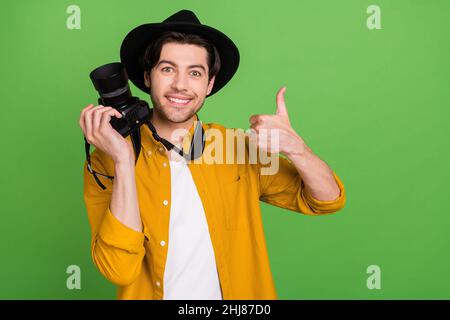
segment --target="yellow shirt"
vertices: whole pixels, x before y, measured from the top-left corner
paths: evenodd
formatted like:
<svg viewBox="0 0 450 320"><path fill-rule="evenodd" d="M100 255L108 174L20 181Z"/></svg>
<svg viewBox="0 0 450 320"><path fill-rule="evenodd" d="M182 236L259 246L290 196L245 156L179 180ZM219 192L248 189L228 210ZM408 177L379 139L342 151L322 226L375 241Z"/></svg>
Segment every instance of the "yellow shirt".
<svg viewBox="0 0 450 320"><path fill-rule="evenodd" d="M199 163L192 162L188 165L203 205L214 251L223 299L277 299L276 293L270 268L259 203L260 200L279 207L309 215L320 215L335 212L345 206L345 192L343 184L333 170L333 174L340 189L340 196L332 201L321 201L312 197L307 191L298 172L288 159L279 156L279 171L273 175L260 175L263 164L250 162L229 164L210 164L206 161ZM118 286L117 299L163 299L164 285L163 280L169 242L169 230L171 195L169 160L162 144L154 139L147 125L141 125L142 150L135 168L136 178L136 185L143 232L138 232L122 224L111 212L109 206L114 182L101 176L97 176L108 189L102 190L87 169L87 160L84 166L84 199L92 232L91 253L95 264L103 276ZM114 162L109 156L97 149L91 155L92 168L98 172L114 176ZM210 129L219 130L226 137L225 128L219 124L202 124L206 133ZM216 139L209 139L207 133L205 151ZM193 128L187 136L192 136Z"/></svg>

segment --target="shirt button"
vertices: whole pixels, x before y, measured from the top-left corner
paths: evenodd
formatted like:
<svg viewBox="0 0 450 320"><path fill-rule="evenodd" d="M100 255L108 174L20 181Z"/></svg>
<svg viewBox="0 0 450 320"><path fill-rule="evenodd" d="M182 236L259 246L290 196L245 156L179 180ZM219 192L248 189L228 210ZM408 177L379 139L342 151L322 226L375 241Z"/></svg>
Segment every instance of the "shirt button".
<svg viewBox="0 0 450 320"><path fill-rule="evenodd" d="M168 201L166 200L164 200L163 203L166 207L168 205Z"/></svg>
<svg viewBox="0 0 450 320"><path fill-rule="evenodd" d="M166 161L165 163L164 161L163 166L166 167L167 165Z"/></svg>
<svg viewBox="0 0 450 320"><path fill-rule="evenodd" d="M151 156L152 152L150 149L148 152L147 150L147 155L150 156Z"/></svg>
<svg viewBox="0 0 450 320"><path fill-rule="evenodd" d="M159 288L161 284L159 281L156 281L156 284Z"/></svg>
<svg viewBox="0 0 450 320"><path fill-rule="evenodd" d="M159 147L159 151L162 153L164 149L162 148L164 147Z"/></svg>
<svg viewBox="0 0 450 320"><path fill-rule="evenodd" d="M165 246L166 242L165 244L165 241L161 241L160 244L161 246Z"/></svg>

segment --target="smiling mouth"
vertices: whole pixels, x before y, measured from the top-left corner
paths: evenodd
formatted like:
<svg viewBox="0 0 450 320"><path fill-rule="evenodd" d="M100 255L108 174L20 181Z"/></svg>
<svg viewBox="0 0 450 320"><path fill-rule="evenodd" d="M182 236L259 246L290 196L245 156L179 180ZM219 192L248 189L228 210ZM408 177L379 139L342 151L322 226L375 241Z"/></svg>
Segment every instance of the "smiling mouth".
<svg viewBox="0 0 450 320"><path fill-rule="evenodd" d="M166 98L170 103L171 105L176 106L185 106L189 104L189 102L193 99L181 99L168 96L166 96Z"/></svg>

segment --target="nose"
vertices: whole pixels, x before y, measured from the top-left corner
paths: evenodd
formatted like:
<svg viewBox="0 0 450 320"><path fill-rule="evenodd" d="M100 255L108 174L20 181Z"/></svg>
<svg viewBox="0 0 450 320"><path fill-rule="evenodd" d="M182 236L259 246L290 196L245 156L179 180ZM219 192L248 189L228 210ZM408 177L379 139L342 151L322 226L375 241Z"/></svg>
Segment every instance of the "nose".
<svg viewBox="0 0 450 320"><path fill-rule="evenodd" d="M172 89L176 90L177 91L186 91L187 89L187 76L184 75L180 73L177 73L174 77L172 83Z"/></svg>

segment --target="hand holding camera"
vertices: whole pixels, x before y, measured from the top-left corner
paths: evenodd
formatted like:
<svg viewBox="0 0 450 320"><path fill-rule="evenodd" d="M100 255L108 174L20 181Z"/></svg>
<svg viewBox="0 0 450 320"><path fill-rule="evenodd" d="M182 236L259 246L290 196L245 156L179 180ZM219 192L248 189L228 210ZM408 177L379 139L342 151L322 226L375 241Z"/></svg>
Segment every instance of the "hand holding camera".
<svg viewBox="0 0 450 320"><path fill-rule="evenodd" d="M99 94L98 106L89 105L81 112L80 125L82 129L87 143L92 144L109 155L116 163L119 161L128 161L136 158L136 151L131 143L127 142L125 138L132 133L138 133L140 127L149 117L149 108L146 102L132 96L128 83L128 77L125 69L122 64L117 62L103 65L95 69L90 73L90 77L95 87Z"/></svg>
<svg viewBox="0 0 450 320"><path fill-rule="evenodd" d="M119 132L113 128L110 122L113 117L122 118L122 114L117 109L100 105L95 107L91 104L83 109L80 116L79 124L88 143L93 145L110 156L114 161L116 163L123 161L134 160L133 148Z"/></svg>
<svg viewBox="0 0 450 320"><path fill-rule="evenodd" d="M93 175L98 185L104 190L107 187L100 181L99 176L113 180L114 176L98 172L93 169L91 165L89 146L92 144L97 148L109 155L115 163L137 163L141 147L140 127L146 122L149 126L150 114L150 110L148 104L144 101L132 96L128 83L128 75L123 65L118 62L103 65L95 69L90 73L90 77L95 88L99 94L98 102L99 106L95 107L91 104L82 110L79 122L80 126L83 130L88 171ZM127 142L126 138L129 134L131 138L131 142Z"/></svg>

